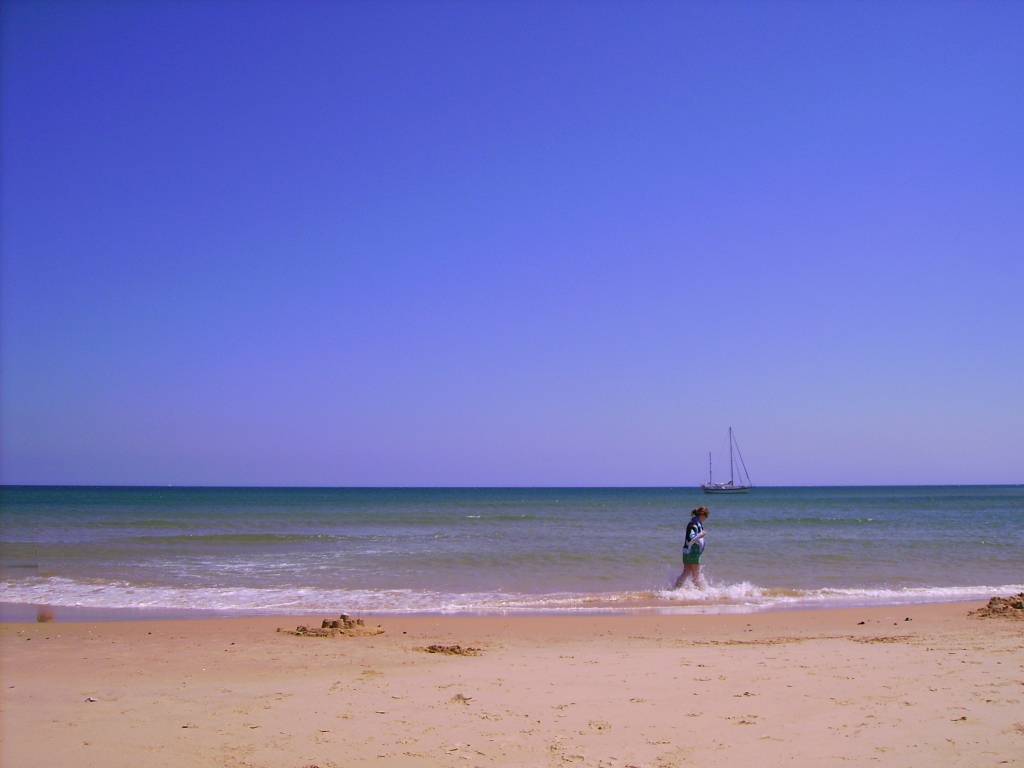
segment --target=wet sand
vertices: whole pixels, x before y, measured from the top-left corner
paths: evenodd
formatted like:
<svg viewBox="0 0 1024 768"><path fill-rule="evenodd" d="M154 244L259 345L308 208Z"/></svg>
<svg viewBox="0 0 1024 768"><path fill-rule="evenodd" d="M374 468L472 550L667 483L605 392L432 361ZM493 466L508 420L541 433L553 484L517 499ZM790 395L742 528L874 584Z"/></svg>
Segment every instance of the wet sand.
<svg viewBox="0 0 1024 768"><path fill-rule="evenodd" d="M300 624L318 626L326 616L84 623L57 623L0 624L0 670L3 680L0 761L4 766L211 766L246 767L574 765L586 766L905 765L975 766L1024 765L1024 620L969 616L968 604L706 616L365 617L368 628L380 624L385 633L319 637L288 634Z"/></svg>

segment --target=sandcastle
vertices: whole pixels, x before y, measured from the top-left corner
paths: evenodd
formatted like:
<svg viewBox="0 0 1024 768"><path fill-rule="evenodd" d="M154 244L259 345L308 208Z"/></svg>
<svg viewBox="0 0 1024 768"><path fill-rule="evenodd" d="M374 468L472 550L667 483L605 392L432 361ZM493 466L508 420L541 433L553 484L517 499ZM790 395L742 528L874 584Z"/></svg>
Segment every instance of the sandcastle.
<svg viewBox="0 0 1024 768"><path fill-rule="evenodd" d="M319 628L300 624L294 631L288 631L278 628L278 632L285 631L289 634L306 637L372 636L384 633L384 629L378 625L374 627L367 627L362 619L353 617L343 613L336 619L323 619Z"/></svg>
<svg viewBox="0 0 1024 768"><path fill-rule="evenodd" d="M1010 597L992 597L986 606L973 612L972 615L987 618L997 617L1008 618L1024 619L1024 592Z"/></svg>

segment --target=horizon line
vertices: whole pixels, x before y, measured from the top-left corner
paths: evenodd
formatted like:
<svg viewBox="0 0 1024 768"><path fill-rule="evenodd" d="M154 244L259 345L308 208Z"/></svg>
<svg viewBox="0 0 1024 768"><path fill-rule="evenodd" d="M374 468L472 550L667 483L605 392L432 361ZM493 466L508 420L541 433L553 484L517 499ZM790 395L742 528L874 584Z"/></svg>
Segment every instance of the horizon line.
<svg viewBox="0 0 1024 768"><path fill-rule="evenodd" d="M0 483L0 489L15 488L113 488L136 489L230 489L307 490L543 490L701 490L701 485L475 485L323 485L316 484L292 485L185 484L79 483ZM792 488L918 488L969 487L1024 487L1024 482L1000 482L995 483L855 483L795 484L769 484L750 486L750 490Z"/></svg>

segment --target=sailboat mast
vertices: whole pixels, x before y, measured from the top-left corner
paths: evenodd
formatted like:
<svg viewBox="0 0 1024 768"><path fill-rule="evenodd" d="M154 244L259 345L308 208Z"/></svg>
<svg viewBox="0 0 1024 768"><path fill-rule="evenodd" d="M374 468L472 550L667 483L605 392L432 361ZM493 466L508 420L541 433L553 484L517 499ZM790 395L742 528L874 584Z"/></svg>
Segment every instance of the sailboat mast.
<svg viewBox="0 0 1024 768"><path fill-rule="evenodd" d="M712 465L711 452L709 452L708 457L708 482L710 485L713 481L712 469Z"/></svg>
<svg viewBox="0 0 1024 768"><path fill-rule="evenodd" d="M734 485L734 481L733 450L733 436L732 429L733 428L729 427L729 440L730 462L730 485Z"/></svg>

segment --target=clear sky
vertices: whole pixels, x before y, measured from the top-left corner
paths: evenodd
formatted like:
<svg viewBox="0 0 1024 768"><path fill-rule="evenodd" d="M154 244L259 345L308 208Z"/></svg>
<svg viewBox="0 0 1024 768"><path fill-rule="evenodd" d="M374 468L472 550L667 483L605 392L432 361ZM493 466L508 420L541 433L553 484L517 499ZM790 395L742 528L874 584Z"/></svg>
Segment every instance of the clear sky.
<svg viewBox="0 0 1024 768"><path fill-rule="evenodd" d="M755 484L1024 482L1024 2L117 2L6 0L1 8L0 479L8 483L431 485L693 485L703 480L708 449L724 464L727 426L734 425Z"/></svg>

